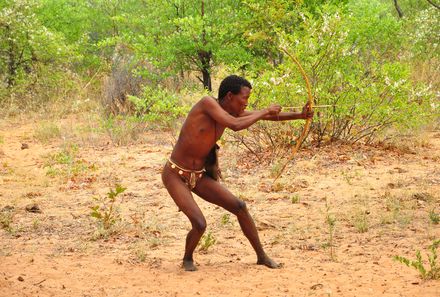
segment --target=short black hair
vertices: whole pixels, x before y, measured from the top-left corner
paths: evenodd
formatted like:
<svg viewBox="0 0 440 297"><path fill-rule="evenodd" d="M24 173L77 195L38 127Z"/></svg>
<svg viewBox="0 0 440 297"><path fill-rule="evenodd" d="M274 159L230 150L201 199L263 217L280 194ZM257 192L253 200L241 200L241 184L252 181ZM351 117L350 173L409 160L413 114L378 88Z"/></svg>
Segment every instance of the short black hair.
<svg viewBox="0 0 440 297"><path fill-rule="evenodd" d="M218 95L218 100L221 102L230 90L233 94L238 94L240 91L242 87L247 87L251 89L252 89L251 83L249 81L242 77L235 75L230 75L223 79L223 80L220 85Z"/></svg>

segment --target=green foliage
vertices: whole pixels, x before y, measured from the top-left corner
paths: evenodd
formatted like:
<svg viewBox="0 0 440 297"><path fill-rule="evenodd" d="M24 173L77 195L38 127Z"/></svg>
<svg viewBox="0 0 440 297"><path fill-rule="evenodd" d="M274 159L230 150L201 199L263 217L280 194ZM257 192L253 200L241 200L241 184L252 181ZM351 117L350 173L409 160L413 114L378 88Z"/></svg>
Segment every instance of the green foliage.
<svg viewBox="0 0 440 297"><path fill-rule="evenodd" d="M223 226L227 225L231 223L230 218L230 214L224 214L221 218L221 225Z"/></svg>
<svg viewBox="0 0 440 297"><path fill-rule="evenodd" d="M216 240L212 233L210 231L203 235L199 242L199 251L205 252L209 251L207 250L216 243Z"/></svg>
<svg viewBox="0 0 440 297"><path fill-rule="evenodd" d="M286 30L279 32L280 43L299 59L309 77L315 104L330 104L336 107L316 111L312 128L312 138L319 143L327 141L342 140L352 143L360 141L369 142L376 140L383 133L390 128L400 131L416 128L432 120L439 107L435 102L436 98L435 90L421 83L415 84L411 79L411 65L402 61L397 61L395 56L405 54L405 33L402 24L392 15L387 6L374 1L362 1L351 2L347 7L324 5L313 16L301 10L302 18L295 31L290 33ZM296 65L286 56L280 65L257 72L250 71L246 74L253 78L253 94L250 105L258 110L276 102L282 106L302 106L306 101L305 83ZM302 129L302 121L295 121L287 123L273 125L260 122L250 133L242 133L240 142L253 152L264 151L268 148L275 151L284 145L292 144Z"/></svg>
<svg viewBox="0 0 440 297"><path fill-rule="evenodd" d="M46 174L51 177L60 177L64 179L70 179L84 174L90 171L96 170L96 166L87 162L86 160L80 159L77 157L78 153L78 146L74 144L65 144L62 149L58 153L50 154L46 157L46 161L43 168L46 168Z"/></svg>
<svg viewBox="0 0 440 297"><path fill-rule="evenodd" d="M412 21L407 25L414 29L409 31L410 33L408 39L413 48L413 52L417 57L425 60L433 58L439 59L439 51L440 49L438 32L440 32L440 22L439 20L440 14L439 10L433 7L428 7L430 8L418 12Z"/></svg>
<svg viewBox="0 0 440 297"><path fill-rule="evenodd" d="M364 233L368 231L369 227L368 214L363 210L356 212L354 218L354 223L353 221L354 226L359 233Z"/></svg>
<svg viewBox="0 0 440 297"><path fill-rule="evenodd" d="M39 124L34 133L34 137L39 141L45 143L46 143L54 138L60 137L61 133L60 129L56 123L45 121Z"/></svg>
<svg viewBox="0 0 440 297"><path fill-rule="evenodd" d="M156 87L145 86L143 90L143 94L141 98L133 96L129 96L128 99L134 104L136 113L139 118L149 121L165 124L174 122L178 118L184 116L188 111L188 107L181 105L178 95L160 86Z"/></svg>
<svg viewBox="0 0 440 297"><path fill-rule="evenodd" d="M244 0L244 8L246 17L243 22L243 38L247 41L247 46L252 52L254 61L247 66L258 71L259 67L264 67L268 64L275 66L279 64L283 58L278 48L278 39L277 32L282 31L289 34L293 33L297 25L300 21L299 6L300 0L292 1L281 0L274 1Z"/></svg>
<svg viewBox="0 0 440 297"><path fill-rule="evenodd" d="M58 86L55 90L59 89L59 83L70 73L63 68L75 57L72 50L64 41L62 34L50 30L41 23L35 13L40 5L39 1L33 0L22 0L14 1L6 0L0 8L0 105L4 105L7 99L12 100L21 107L31 104L38 99L49 99L40 96L41 93L54 95L54 91L49 90L45 84Z"/></svg>
<svg viewBox="0 0 440 297"><path fill-rule="evenodd" d="M0 12L0 48L5 49L0 52L0 66L6 76L4 78L8 86L12 86L20 76L25 75L25 73L31 71L36 62L49 63L53 63L56 59L60 60L68 57L68 51L60 36L55 33L50 31L39 22L34 13L38 5L36 1L28 0L20 0L18 1L6 1L6 4Z"/></svg>
<svg viewBox="0 0 440 297"><path fill-rule="evenodd" d="M241 1L234 0L220 1L201 1L197 2L185 0L176 2L146 0L141 4L135 1L130 4L118 1L113 13L110 17L114 32L99 42L99 46L103 49L109 49L124 45L128 45L135 52L134 57L139 61L146 60L160 71L159 81L168 76L182 75L189 72L194 72L198 80L203 83L204 88L211 89L211 69L216 65L244 60L249 56L243 46L240 37L239 21L243 15L240 7ZM154 80L158 79L157 72L139 70L149 78Z"/></svg>
<svg viewBox="0 0 440 297"><path fill-rule="evenodd" d="M435 209L431 209L429 213L429 218L431 223L436 224L436 225L440 223L440 214L435 211Z"/></svg>
<svg viewBox="0 0 440 297"><path fill-rule="evenodd" d="M316 112L310 140L318 143L335 140L372 142L391 128L398 131L416 128L434 119L440 105L436 102L440 78L437 73L439 63L438 34L440 30L439 11L426 1L408 0L398 1L404 12L404 18L398 18L392 1L378 0L330 0L296 1L278 0L177 1L61 0L3 0L0 4L0 105L19 113L26 107L44 110L48 102L60 102L62 106L97 95L107 76L126 88L120 87L112 98L135 105L136 119L105 119L103 123L115 143L125 143L124 132L136 138L145 121L168 125L187 112L181 93L183 86L194 85L197 79L207 89L227 72L235 72L251 78L254 86L250 107L263 108L272 103L288 106L302 106L306 97L304 82L295 65L278 48L283 45L299 58L309 76L316 104L330 104L336 107ZM269 148L277 156L284 155L285 149L295 143L303 121L293 121L286 123L259 123L248 133L239 134L237 141L257 155ZM122 62L126 76L117 76L114 72ZM89 87L96 91L92 94L88 92ZM127 114L126 109L115 111Z"/></svg>
<svg viewBox="0 0 440 297"><path fill-rule="evenodd" d="M117 222L121 220L120 216L116 208L116 198L127 189L117 184L114 190L110 189L106 196L102 197L92 197L99 204L90 207L92 211L90 214L90 216L96 219L98 223L99 227L103 228L104 231L109 231Z"/></svg>
<svg viewBox="0 0 440 297"><path fill-rule="evenodd" d="M440 266L437 260L438 256L437 255L437 249L440 244L440 239L438 239L433 241L433 242L428 248L430 254L428 254L428 259L429 267L426 267L423 262L422 257L420 250L416 251L416 260L411 260L405 257L399 256L397 255L393 257L393 259L409 267L412 267L418 271L422 279L433 279L435 280L440 279Z"/></svg>
<svg viewBox="0 0 440 297"><path fill-rule="evenodd" d="M114 116L111 115L102 119L101 120L101 127L108 135L113 143L119 145L125 145L140 138L140 135L144 132L146 127L144 121L134 116L124 116L120 115Z"/></svg>
<svg viewBox="0 0 440 297"><path fill-rule="evenodd" d="M0 227L10 233L13 231L13 226L12 226L14 214L13 208L9 209L1 209L0 212Z"/></svg>
<svg viewBox="0 0 440 297"><path fill-rule="evenodd" d="M330 256L332 260L336 259L334 248L334 237L336 225L336 217L331 211L330 205L328 200L326 197L325 222L327 224L328 232L328 240L326 244L326 246L328 246L330 250Z"/></svg>
<svg viewBox="0 0 440 297"><path fill-rule="evenodd" d="M292 204L296 204L300 202L300 198L299 194L296 194L292 195L290 199L291 199L291 202Z"/></svg>

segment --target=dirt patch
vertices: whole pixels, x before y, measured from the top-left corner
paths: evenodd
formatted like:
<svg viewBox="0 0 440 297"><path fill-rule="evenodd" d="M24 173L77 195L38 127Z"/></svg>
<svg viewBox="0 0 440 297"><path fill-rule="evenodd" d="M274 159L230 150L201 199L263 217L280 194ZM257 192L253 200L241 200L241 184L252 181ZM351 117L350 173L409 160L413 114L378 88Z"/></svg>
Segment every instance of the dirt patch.
<svg viewBox="0 0 440 297"><path fill-rule="evenodd" d="M221 209L196 198L208 221L208 231L215 241L203 242L205 250L195 253L198 272L186 273L180 267L188 221L176 207L161 184L160 171L171 150L172 137L166 133L148 132L137 145L113 146L106 141L90 146L59 138L44 144L32 138L36 123L25 124L1 122L0 127L0 216L0 296L276 296L440 296L440 281L423 281L415 269L406 267L392 259L395 254L414 259L416 250L421 250L427 268L428 245L440 237L440 225L434 223L440 208L440 139L431 136L429 145L414 149L409 153L381 148L341 146L302 150L274 187L270 166L260 165L234 147L222 146L221 160L226 186L246 202L259 230L261 239L269 255L285 265L280 270L272 270L256 265L256 258L234 217ZM110 231L99 230L96 219L91 216L91 207L98 204L117 183L127 188L114 202L118 215Z"/></svg>

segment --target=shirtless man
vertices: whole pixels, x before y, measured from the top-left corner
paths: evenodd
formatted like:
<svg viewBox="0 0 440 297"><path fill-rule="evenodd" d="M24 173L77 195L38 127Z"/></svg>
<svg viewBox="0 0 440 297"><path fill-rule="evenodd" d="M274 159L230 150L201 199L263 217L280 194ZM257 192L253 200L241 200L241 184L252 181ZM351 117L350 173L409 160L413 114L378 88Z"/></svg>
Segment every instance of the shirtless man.
<svg viewBox="0 0 440 297"><path fill-rule="evenodd" d="M255 224L246 207L246 203L237 198L222 185L204 172L205 161L209 153L226 128L238 131L247 128L259 120L271 120L275 121L299 119L305 119L313 116L313 112L308 112L306 106L301 113L289 112L281 112L280 105L273 105L263 110L253 111L245 111L251 91L251 84L245 79L238 76L232 75L225 78L221 83L219 90L218 101L212 97L206 96L193 106L183 125L177 142L168 161L165 166L162 173L162 180L169 193L179 208L190 220L192 228L187 235L183 265L184 269L188 271L195 271L196 267L193 260L193 253L200 239L206 228L206 220L192 195L191 191L208 202L218 205L237 216L241 228L244 234L250 242L257 255L257 264L266 266L270 268L277 268L281 266L267 256L261 244Z"/></svg>

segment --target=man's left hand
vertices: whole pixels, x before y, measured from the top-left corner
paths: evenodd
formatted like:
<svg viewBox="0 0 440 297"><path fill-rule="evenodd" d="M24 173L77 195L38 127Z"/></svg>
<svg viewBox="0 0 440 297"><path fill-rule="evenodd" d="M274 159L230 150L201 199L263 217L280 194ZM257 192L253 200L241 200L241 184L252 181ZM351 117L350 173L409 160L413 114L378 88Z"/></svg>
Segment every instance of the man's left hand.
<svg viewBox="0 0 440 297"><path fill-rule="evenodd" d="M314 116L314 111L309 108L310 106L310 104L308 103L303 107L302 111L301 116L302 119L306 119L311 118Z"/></svg>

